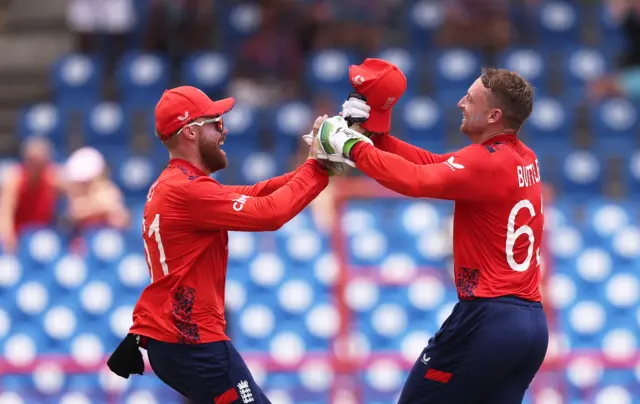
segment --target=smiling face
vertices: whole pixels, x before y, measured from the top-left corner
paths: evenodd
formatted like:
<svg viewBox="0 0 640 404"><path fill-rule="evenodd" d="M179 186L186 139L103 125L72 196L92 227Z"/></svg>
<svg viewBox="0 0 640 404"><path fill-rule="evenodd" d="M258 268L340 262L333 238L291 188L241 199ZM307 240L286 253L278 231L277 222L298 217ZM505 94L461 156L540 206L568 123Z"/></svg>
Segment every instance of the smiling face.
<svg viewBox="0 0 640 404"><path fill-rule="evenodd" d="M491 103L489 90L485 87L479 77L471 86L468 90L467 94L459 101L458 106L462 112L463 117L460 129L461 132L470 137L484 133L490 125L494 124L499 120L502 115L502 110L493 107Z"/></svg>
<svg viewBox="0 0 640 404"><path fill-rule="evenodd" d="M201 118L195 122L206 122L201 126L196 125L190 126L190 130L195 131L195 138L197 149L203 164L212 173L227 167L227 159L226 154L222 149L228 132L220 120L219 122L207 122L210 118Z"/></svg>

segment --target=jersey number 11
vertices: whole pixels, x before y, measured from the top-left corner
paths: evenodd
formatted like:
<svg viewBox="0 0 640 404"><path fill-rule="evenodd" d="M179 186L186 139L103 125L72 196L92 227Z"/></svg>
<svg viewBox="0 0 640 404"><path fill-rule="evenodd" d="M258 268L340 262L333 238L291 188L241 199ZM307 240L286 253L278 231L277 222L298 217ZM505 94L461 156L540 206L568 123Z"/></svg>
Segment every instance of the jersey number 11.
<svg viewBox="0 0 640 404"><path fill-rule="evenodd" d="M156 214L152 223L149 227L148 232L145 231L145 224L143 218L143 234L151 238L153 234L158 248L161 268L164 275L167 275L169 271L166 261L166 257L165 252L160 233L160 214ZM147 261L149 268L151 281L152 283L154 279L153 274L153 266L152 264L146 237L143 237L144 244L146 255Z"/></svg>

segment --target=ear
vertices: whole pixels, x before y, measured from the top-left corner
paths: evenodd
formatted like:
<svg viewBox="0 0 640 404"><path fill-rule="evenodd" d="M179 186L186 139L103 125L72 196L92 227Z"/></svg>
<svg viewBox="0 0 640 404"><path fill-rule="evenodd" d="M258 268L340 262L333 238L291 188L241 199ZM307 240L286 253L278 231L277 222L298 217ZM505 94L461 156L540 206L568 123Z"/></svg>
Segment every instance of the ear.
<svg viewBox="0 0 640 404"><path fill-rule="evenodd" d="M191 140L195 140L196 135L196 131L194 130L193 126L187 126L183 129L182 134L182 135Z"/></svg>
<svg viewBox="0 0 640 404"><path fill-rule="evenodd" d="M503 115L503 114L501 109L492 109L489 115L488 122L491 123L496 123L502 119Z"/></svg>

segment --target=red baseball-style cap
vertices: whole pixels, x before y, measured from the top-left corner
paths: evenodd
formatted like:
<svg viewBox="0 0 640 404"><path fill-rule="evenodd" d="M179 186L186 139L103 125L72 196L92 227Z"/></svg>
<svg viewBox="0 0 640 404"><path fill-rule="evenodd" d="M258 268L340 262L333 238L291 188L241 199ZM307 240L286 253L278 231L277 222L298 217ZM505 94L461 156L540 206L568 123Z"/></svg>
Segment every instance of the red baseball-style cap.
<svg viewBox="0 0 640 404"><path fill-rule="evenodd" d="M155 109L155 124L157 133L162 141L169 139L173 134L191 122L199 118L206 117L215 117L220 116L230 111L233 107L235 102L235 98L227 98L217 101L213 101L203 92L195 87L187 86L181 86L164 92Z"/></svg>
<svg viewBox="0 0 640 404"><path fill-rule="evenodd" d="M362 125L366 130L377 133L386 133L390 131L392 108L397 102L406 90L407 84L406 78L397 66L384 60L372 58L368 58L360 65L354 65L350 66L349 71L350 80L355 91L367 99L367 104L371 107L370 116Z"/></svg>

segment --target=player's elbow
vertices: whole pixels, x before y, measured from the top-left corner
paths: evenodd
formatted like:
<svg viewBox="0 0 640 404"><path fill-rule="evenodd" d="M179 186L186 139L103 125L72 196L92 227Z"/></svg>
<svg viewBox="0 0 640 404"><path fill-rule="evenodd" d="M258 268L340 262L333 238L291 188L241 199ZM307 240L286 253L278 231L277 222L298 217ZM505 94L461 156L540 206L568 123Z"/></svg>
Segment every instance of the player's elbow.
<svg viewBox="0 0 640 404"><path fill-rule="evenodd" d="M277 216L274 220L273 227L273 231L276 231L283 227L290 219L289 215L283 214Z"/></svg>
<svg viewBox="0 0 640 404"><path fill-rule="evenodd" d="M263 225L264 231L276 231L283 227L287 223L289 219L287 215L279 213L280 214L276 214L269 216L271 217L265 218Z"/></svg>
<svg viewBox="0 0 640 404"><path fill-rule="evenodd" d="M404 184L396 189L396 192L408 197L417 198L424 197L424 190L420 187L415 184L406 183L408 184Z"/></svg>

